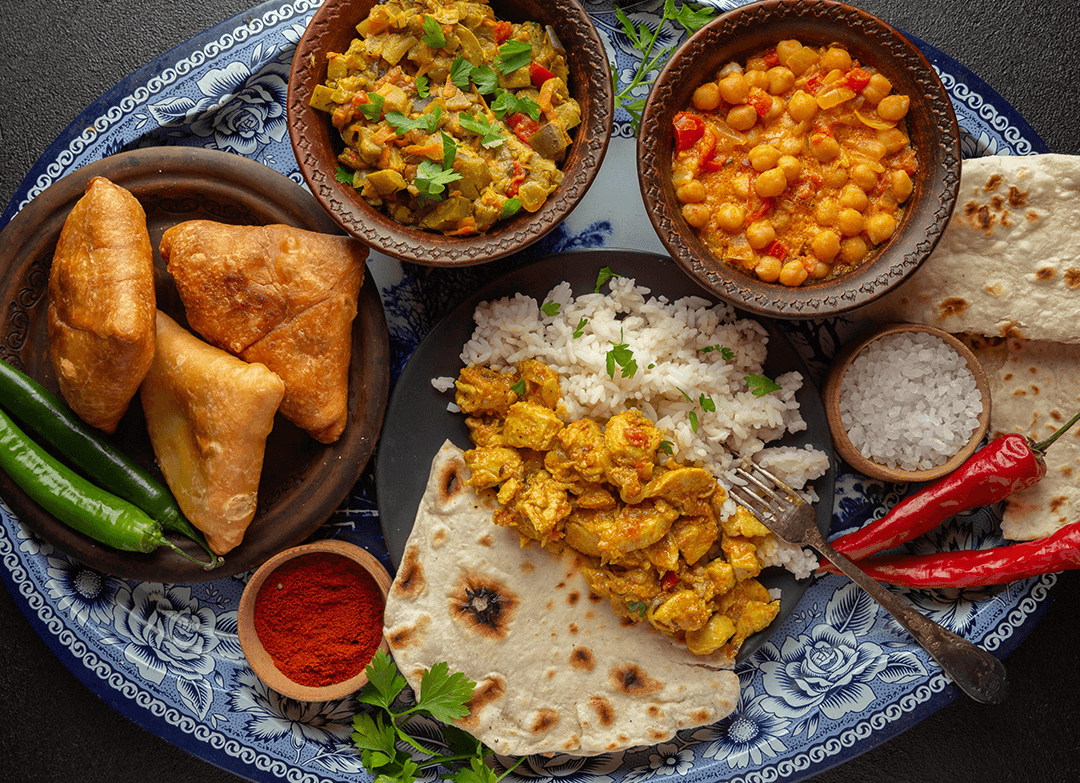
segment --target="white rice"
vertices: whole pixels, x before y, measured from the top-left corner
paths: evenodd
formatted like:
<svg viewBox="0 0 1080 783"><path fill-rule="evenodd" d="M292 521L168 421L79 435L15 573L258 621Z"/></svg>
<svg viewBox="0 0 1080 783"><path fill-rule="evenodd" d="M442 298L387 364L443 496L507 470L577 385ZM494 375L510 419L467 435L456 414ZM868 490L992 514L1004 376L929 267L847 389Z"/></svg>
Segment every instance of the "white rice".
<svg viewBox="0 0 1080 783"><path fill-rule="evenodd" d="M561 375L566 422L586 416L605 419L634 406L659 427L673 447L674 458L708 468L726 487L734 483L730 470L736 461L752 457L797 489L827 472L828 455L811 448L769 447L767 443L806 429L795 395L804 382L801 374L792 370L773 379L782 389L760 396L754 394L744 377L763 374L768 335L758 321L736 318L733 308L692 296L671 302L626 277L611 278L609 294L587 294L574 298L569 283L558 284L542 302L523 294L481 304L473 315L477 326L461 354L462 364L509 368L526 359L541 360ZM817 557L798 548L780 544L766 558L804 577L816 569ZM608 352L616 343L629 346L638 369L627 378L616 365L613 378L607 372ZM551 301L559 305L558 314L548 315L540 308ZM433 384L441 390L451 387L453 379L434 379ZM712 401L716 411L704 410L702 396ZM732 358L726 360L719 346L729 350ZM728 514L735 507L729 499Z"/></svg>
<svg viewBox="0 0 1080 783"><path fill-rule="evenodd" d="M964 359L938 336L924 333L906 332L886 336L874 341L859 353L844 375L838 404L842 423L852 443L864 457L878 464L908 470L928 469L944 463L968 442L977 427L983 404L972 373Z"/></svg>

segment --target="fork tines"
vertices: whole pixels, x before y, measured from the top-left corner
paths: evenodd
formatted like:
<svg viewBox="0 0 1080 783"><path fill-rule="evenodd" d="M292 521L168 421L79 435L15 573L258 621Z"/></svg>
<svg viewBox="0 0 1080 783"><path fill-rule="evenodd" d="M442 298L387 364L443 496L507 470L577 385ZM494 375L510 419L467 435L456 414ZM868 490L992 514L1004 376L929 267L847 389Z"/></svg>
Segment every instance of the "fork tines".
<svg viewBox="0 0 1080 783"><path fill-rule="evenodd" d="M729 496L737 503L754 513L760 513L759 509L754 507L755 503L762 509L776 516L777 512L774 504L797 506L804 502L797 492L767 470L753 463L747 463L748 470L738 466L733 467L734 476L757 488L757 493L744 486L734 485L728 487ZM772 487L759 479L754 473L760 474L772 483ZM780 494L774 487L779 488L785 494Z"/></svg>

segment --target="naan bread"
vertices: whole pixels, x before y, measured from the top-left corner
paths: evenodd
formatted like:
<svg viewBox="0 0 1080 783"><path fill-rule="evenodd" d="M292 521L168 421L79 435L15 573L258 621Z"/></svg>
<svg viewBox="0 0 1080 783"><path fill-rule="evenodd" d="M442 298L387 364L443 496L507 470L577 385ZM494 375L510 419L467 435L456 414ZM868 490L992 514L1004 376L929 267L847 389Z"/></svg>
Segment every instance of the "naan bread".
<svg viewBox="0 0 1080 783"><path fill-rule="evenodd" d="M1080 411L1080 346L1014 339L1003 341L967 340L987 373L991 390L992 408L990 427L991 438L1009 432L1019 432L1038 442L1043 441ZM1048 473L1038 484L1007 499L1003 513L1002 526L1004 537L1014 540L1031 540L1049 535L1064 525L1080 520L1080 424L1077 424L1049 447L1044 455Z"/></svg>
<svg viewBox="0 0 1080 783"><path fill-rule="evenodd" d="M468 715L456 723L498 753L512 755L539 753L590 755L669 740L678 730L716 722L734 710L739 694L738 678L731 670L717 667L711 659L695 656L678 642L643 625L623 624L602 598L591 595L573 552L557 557L537 546L522 549L516 531L492 524L493 508L482 505L473 489L465 484L468 474L460 449L447 442L434 458L429 481L385 610L385 634L398 668L416 690L423 670L441 661L478 683Z"/></svg>
<svg viewBox="0 0 1080 783"><path fill-rule="evenodd" d="M342 236L320 234L283 225L236 226L207 221L187 221L165 231L159 248L177 285L190 326L212 344L250 362L262 362L284 380L286 391L280 412L323 444L336 441L347 422L349 366L352 352L352 330L368 249L356 240Z"/></svg>
<svg viewBox="0 0 1080 783"><path fill-rule="evenodd" d="M141 388L141 400L154 453L168 485L187 519L204 533L212 550L223 555L240 544L256 510L258 488L267 437L285 390L282 380L261 364L249 363L196 338L163 313L157 312L157 344L153 364Z"/></svg>
<svg viewBox="0 0 1080 783"><path fill-rule="evenodd" d="M1080 236L1080 156L1046 154L1030 156L992 156L963 160L957 208L935 250L911 278L880 299L859 310L857 316L880 321L932 324L953 333L966 332L988 336L1012 337L1068 343L1080 342Z"/></svg>
<svg viewBox="0 0 1080 783"><path fill-rule="evenodd" d="M150 366L153 357L155 299L153 254L142 206L132 194L103 177L94 177L64 222L53 258L48 287L48 326L50 358L62 395L73 410L87 423L106 432L113 433Z"/></svg>

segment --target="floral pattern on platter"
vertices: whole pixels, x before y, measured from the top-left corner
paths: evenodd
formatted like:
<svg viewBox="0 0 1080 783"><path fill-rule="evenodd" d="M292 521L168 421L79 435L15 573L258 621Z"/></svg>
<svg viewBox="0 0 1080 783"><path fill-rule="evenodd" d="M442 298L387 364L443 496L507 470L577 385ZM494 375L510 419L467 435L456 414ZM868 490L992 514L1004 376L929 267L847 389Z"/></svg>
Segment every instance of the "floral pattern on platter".
<svg viewBox="0 0 1080 783"><path fill-rule="evenodd" d="M367 780L350 738L355 699L319 704L298 703L268 689L246 666L236 637L236 610L247 575L189 586L131 582L90 570L34 536L0 500L0 575L36 630L76 676L133 720L211 762L256 781ZM758 781L797 781L902 731L955 696L940 669L870 599L837 576L815 582L781 629L737 670L743 688L735 712L715 725L688 730L657 746L588 758L561 755L528 759L511 777L552 783L604 783L664 779ZM82 130L45 153L0 220L1 226L28 200L74 168L124 149L160 145L207 146L248 156L301 182L284 127L285 87L292 53L319 0L272 0L219 25L131 75L71 125ZM612 215L585 200L569 221L535 247L496 266L431 272L375 256L368 265L381 290L391 335L393 379L443 312L481 281L534 257L571 248L642 247L636 229L648 220L631 209ZM905 592L908 599L943 624L995 651L1010 651L1039 619L1055 578L1045 577L990 590ZM1019 154L1044 149L1021 117L964 67L921 43L950 91L962 127L964 155ZM893 504L910 489L843 472L837 477L833 534L862 524ZM370 469L317 536L347 539L385 557ZM959 523L946 525L910 545L913 552L990 546L998 542L992 513L980 511ZM828 322L789 322L783 327L813 371L823 368L852 325L841 319ZM597 189L637 192L628 117L621 111ZM611 0L584 0L621 80L633 72L638 56L622 33ZM621 6L635 23L654 23L664 0L645 0ZM663 47L681 42L682 30L673 24L660 35ZM709 0L722 11L742 2ZM437 742L435 726L415 725ZM428 769L420 780L432 783L437 775ZM496 759L500 773L512 761Z"/></svg>

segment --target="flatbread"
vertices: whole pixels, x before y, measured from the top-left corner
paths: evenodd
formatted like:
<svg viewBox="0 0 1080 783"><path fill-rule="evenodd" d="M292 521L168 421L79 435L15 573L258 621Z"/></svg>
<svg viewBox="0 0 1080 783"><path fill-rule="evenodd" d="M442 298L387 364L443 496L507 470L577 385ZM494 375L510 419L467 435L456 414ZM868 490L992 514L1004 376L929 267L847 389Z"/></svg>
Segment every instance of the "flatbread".
<svg viewBox="0 0 1080 783"><path fill-rule="evenodd" d="M878 321L932 324L953 333L965 332L994 337L1013 337L1065 343L1080 342L1080 241L1080 156L1045 154L1030 156L993 156L963 160L958 205L937 247L911 278L883 297L859 310L857 315Z"/></svg>
<svg viewBox="0 0 1080 783"><path fill-rule="evenodd" d="M316 233L284 225L238 226L200 220L181 223L165 231L159 248L177 285L190 326L212 344L248 361L263 363L284 380L286 390L280 413L324 444L338 440L347 422L349 369L352 350L352 329L368 251L365 245L349 237Z"/></svg>
<svg viewBox="0 0 1080 783"><path fill-rule="evenodd" d="M991 390L992 408L990 427L991 438L1011 431L1025 434L1035 442L1044 440L1080 411L1080 346L1014 339L990 342L967 338L987 374ZM1032 540L1049 535L1064 525L1080 520L1080 423L1048 447L1045 454L1047 473L1039 483L1008 498L1003 512L1002 529L1005 539Z"/></svg>
<svg viewBox="0 0 1080 783"><path fill-rule="evenodd" d="M738 676L711 658L692 655L682 644L643 625L623 624L602 598L591 594L579 568L580 556L568 551L559 558L537 546L522 549L516 531L491 524L494 506L485 505L466 483L468 472L460 449L447 441L438 453L385 610L385 634L397 665L414 689L419 687L422 671L441 661L478 683L468 715L456 723L495 751L506 755L547 754L591 755L666 741L679 730L714 723L732 712L739 696Z"/></svg>
<svg viewBox="0 0 1080 783"><path fill-rule="evenodd" d="M93 177L65 221L53 257L48 287L48 326L50 358L61 394L73 410L87 423L108 433L114 432L150 366L154 350L154 315L156 306L153 253L142 205L130 192L102 177Z"/></svg>

